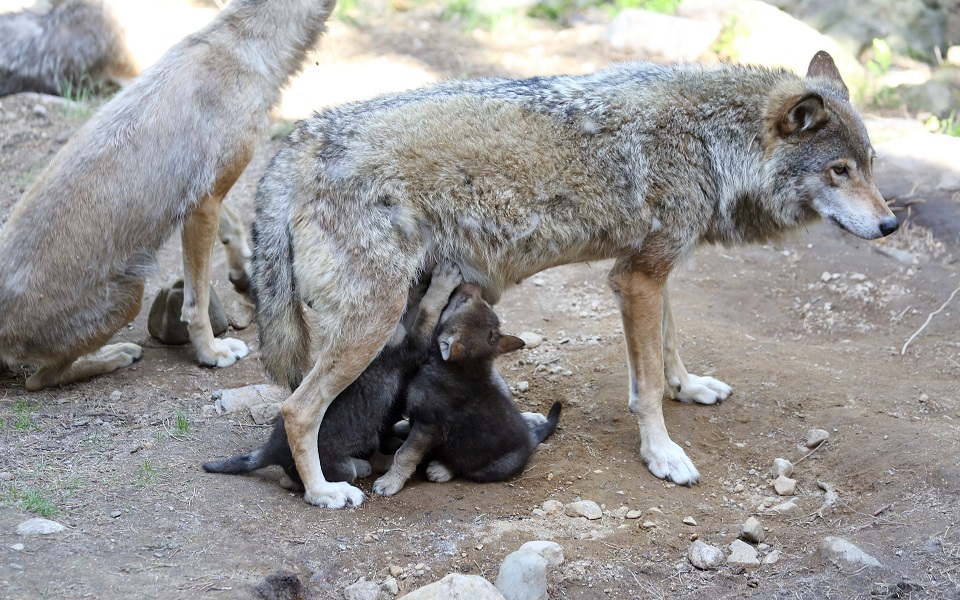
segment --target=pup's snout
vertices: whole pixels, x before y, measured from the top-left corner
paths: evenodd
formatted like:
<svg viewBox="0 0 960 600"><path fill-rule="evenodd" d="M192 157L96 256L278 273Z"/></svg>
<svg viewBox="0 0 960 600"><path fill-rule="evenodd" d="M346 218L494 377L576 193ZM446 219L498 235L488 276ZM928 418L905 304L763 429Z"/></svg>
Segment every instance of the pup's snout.
<svg viewBox="0 0 960 600"><path fill-rule="evenodd" d="M899 228L900 224L898 220L895 216L892 215L885 218L881 221L879 225L880 231L882 236L887 236L895 232Z"/></svg>

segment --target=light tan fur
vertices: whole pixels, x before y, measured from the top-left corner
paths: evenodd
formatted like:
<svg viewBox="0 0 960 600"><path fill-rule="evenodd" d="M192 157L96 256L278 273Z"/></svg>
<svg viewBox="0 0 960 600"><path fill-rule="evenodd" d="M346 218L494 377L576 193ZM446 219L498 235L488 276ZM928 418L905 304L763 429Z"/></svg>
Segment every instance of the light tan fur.
<svg viewBox="0 0 960 600"><path fill-rule="evenodd" d="M28 363L39 367L25 385L30 391L111 371L140 357L142 350L134 344L102 346L139 312L145 277L154 268L156 251L181 226L185 275L183 317L200 363L224 368L249 353L242 340L214 338L208 316L211 251L217 236L227 244L231 281L244 288L250 250L236 215L221 204L267 131L269 109L278 101L281 88L298 69L320 35L335 0L234 0L206 27L172 47L161 59L97 112L61 150L19 201L0 235L0 357L10 364Z"/></svg>
<svg viewBox="0 0 960 600"><path fill-rule="evenodd" d="M460 265L464 281L479 284L491 304L510 286L546 268L577 261L616 259L609 279L621 306L630 377L629 404L638 417L643 460L656 476L690 486L700 475L682 448L669 439L660 404L667 390L677 400L710 404L726 399L731 388L719 380L689 374L680 359L666 284L672 269L702 243L736 245L780 238L821 216L862 238L872 239L893 232L899 224L872 182L870 141L829 54L817 53L805 78L783 71L732 65L661 65L626 63L589 75L445 82L432 87L329 109L300 124L277 155L258 187L253 274L263 363L274 378L296 390L283 406L284 419L297 424L287 431L309 503L335 507L362 500L358 490L327 484L313 446L325 408L385 344L402 313L406 291L426 262L443 259ZM314 310L321 327L317 360L311 365L305 304Z"/></svg>

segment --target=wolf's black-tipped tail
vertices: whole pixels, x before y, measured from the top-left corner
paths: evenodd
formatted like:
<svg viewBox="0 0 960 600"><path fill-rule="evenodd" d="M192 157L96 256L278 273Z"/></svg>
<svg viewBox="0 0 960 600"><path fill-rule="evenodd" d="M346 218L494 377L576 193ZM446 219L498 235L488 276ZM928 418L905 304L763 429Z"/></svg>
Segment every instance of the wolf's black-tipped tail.
<svg viewBox="0 0 960 600"><path fill-rule="evenodd" d="M548 413L546 422L531 429L531 433L537 444L541 443L554 433L558 423L562 408L561 402L555 402Z"/></svg>

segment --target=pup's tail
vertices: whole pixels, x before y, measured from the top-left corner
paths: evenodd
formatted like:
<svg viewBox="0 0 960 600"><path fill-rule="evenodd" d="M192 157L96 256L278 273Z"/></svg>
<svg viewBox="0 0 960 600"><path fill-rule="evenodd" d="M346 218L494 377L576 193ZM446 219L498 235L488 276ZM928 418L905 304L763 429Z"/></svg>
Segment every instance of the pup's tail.
<svg viewBox="0 0 960 600"><path fill-rule="evenodd" d="M223 460L217 461L210 461L203 464L202 467L206 472L214 473L235 474L245 474L270 465L275 463L268 462L264 448L255 450Z"/></svg>
<svg viewBox="0 0 960 600"><path fill-rule="evenodd" d="M538 445L546 440L549 436L553 434L558 424L562 406L560 402L555 402L548 413L546 422L531 429L531 434Z"/></svg>
<svg viewBox="0 0 960 600"><path fill-rule="evenodd" d="M256 303L256 318L259 328L261 362L268 373L278 384L288 385L292 391L297 388L310 364L310 334L294 273L294 253L290 220L293 201L293 177L284 169L283 150L273 160L270 168L258 186L256 197L256 218L253 228L254 249L252 258L253 292Z"/></svg>

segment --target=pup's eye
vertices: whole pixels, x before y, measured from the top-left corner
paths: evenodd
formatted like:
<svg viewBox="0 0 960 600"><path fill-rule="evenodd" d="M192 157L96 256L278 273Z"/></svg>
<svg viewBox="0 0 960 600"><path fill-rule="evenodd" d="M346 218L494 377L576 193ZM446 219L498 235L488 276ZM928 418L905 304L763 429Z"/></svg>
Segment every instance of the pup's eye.
<svg viewBox="0 0 960 600"><path fill-rule="evenodd" d="M837 165L832 168L833 173L839 176L848 175L848 170L847 166L843 165Z"/></svg>

